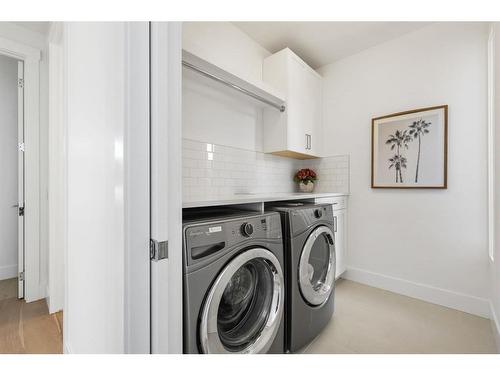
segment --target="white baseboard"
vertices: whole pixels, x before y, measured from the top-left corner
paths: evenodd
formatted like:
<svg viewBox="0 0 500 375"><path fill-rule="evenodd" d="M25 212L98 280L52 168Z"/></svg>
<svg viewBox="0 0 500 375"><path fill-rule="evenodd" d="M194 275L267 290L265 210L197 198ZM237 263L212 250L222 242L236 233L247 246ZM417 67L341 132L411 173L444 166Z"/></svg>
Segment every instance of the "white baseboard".
<svg viewBox="0 0 500 375"><path fill-rule="evenodd" d="M18 272L18 268L17 264L13 264L15 265L4 266L0 266L0 280L3 280L12 278L17 277Z"/></svg>
<svg viewBox="0 0 500 375"><path fill-rule="evenodd" d="M500 318L497 314L494 307L492 302L490 302L491 316L491 323L494 334L497 350L498 353L500 353Z"/></svg>
<svg viewBox="0 0 500 375"><path fill-rule="evenodd" d="M71 351L70 345L66 342L64 342L63 347L63 354L73 354L72 349Z"/></svg>
<svg viewBox="0 0 500 375"><path fill-rule="evenodd" d="M343 278L410 297L465 312L487 318L491 318L491 309L489 300L440 288L380 274L357 268L348 267L347 271L343 276Z"/></svg>
<svg viewBox="0 0 500 375"><path fill-rule="evenodd" d="M25 301L28 303L47 298L47 288L45 284L40 284L35 287L32 288L31 294L28 295L26 292L25 296Z"/></svg>

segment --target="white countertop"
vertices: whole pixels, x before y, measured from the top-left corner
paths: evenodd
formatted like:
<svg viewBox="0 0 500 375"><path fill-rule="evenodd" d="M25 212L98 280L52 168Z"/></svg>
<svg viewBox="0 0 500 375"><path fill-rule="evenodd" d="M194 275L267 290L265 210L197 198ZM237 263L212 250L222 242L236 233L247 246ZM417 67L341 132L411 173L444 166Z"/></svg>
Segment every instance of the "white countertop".
<svg viewBox="0 0 500 375"><path fill-rule="evenodd" d="M258 203L276 201L296 200L305 199L311 199L328 197L343 196L350 195L347 193L270 193L268 194L237 194L225 197L219 197L213 200L191 201L183 202L183 208L206 207L211 206L230 205L241 204Z"/></svg>

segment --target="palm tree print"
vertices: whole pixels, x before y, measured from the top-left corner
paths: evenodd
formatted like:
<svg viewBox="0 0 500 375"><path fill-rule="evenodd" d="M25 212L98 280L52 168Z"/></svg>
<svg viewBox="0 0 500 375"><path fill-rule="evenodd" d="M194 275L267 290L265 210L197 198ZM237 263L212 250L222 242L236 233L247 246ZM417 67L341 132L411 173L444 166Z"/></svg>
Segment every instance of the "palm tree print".
<svg viewBox="0 0 500 375"><path fill-rule="evenodd" d="M421 137L425 134L429 133L428 127L431 125L431 122L427 122L421 119L413 122L409 127L410 129L409 133L414 139L418 139L418 146L417 161L415 179L415 183L418 183L419 165L420 158L421 152Z"/></svg>
<svg viewBox="0 0 500 375"><path fill-rule="evenodd" d="M385 143L388 145L391 145L391 150L396 149L396 153L393 158L389 159L390 164L389 169L395 166L396 178L396 183L398 182L403 183L403 179L401 170L404 168L406 169L406 163L407 159L401 154L401 149L408 149L408 143L412 141L412 137L407 130L396 130L395 134L390 135Z"/></svg>
<svg viewBox="0 0 500 375"><path fill-rule="evenodd" d="M406 169L407 164L407 159L403 156L398 155L394 155L393 157L389 159L390 165L389 164L389 169L390 169L395 166L396 176L396 183L400 182L404 182L402 180L401 169L404 168ZM398 175L400 180L399 182L398 180Z"/></svg>

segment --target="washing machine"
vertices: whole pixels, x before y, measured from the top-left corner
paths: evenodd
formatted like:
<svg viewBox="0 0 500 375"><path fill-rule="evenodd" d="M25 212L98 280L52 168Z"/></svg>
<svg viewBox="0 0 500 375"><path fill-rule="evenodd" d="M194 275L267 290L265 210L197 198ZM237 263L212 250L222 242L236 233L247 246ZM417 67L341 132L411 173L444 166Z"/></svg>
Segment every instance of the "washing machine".
<svg viewBox="0 0 500 375"><path fill-rule="evenodd" d="M285 347L287 351L295 352L309 343L320 333L330 320L334 311L335 268L335 249L334 222L332 206L324 204L288 203L275 206L269 209L280 212L282 220L285 249L286 299L286 313Z"/></svg>
<svg viewBox="0 0 500 375"><path fill-rule="evenodd" d="M284 297L285 293L283 247L280 216L277 212L265 213L250 213L245 211L218 209L191 211L183 216L183 336L183 352L188 353L238 353L284 353Z"/></svg>

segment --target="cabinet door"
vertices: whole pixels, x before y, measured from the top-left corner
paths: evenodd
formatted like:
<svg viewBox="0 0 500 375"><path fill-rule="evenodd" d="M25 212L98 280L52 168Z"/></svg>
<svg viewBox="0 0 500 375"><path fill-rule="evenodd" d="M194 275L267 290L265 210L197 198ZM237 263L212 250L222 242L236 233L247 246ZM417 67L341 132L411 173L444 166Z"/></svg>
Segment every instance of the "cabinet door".
<svg viewBox="0 0 500 375"><path fill-rule="evenodd" d="M288 100L290 109L288 129L289 133L289 145L293 147L295 151L314 156L318 156L321 144L321 116L321 78L309 67L292 54L289 58L289 65L290 83Z"/></svg>
<svg viewBox="0 0 500 375"><path fill-rule="evenodd" d="M310 79L309 86L311 90L309 94L310 96L310 101L308 110L309 112L310 124L308 129L309 139L309 147L308 154L315 156L321 156L322 150L322 99L322 83L321 78L317 76L314 72L310 72Z"/></svg>
<svg viewBox="0 0 500 375"><path fill-rule="evenodd" d="M280 114L265 109L264 118L266 124L264 146L265 152L290 151L308 156L320 156L322 143L321 107L322 89L322 77L290 50L287 48L263 60L263 80L267 83L286 94L286 113Z"/></svg>
<svg viewBox="0 0 500 375"><path fill-rule="evenodd" d="M336 278L340 277L344 273L346 269L347 243L346 245L347 233L347 210L344 209L340 210L336 210L333 212L335 223L334 228L336 256Z"/></svg>
<svg viewBox="0 0 500 375"><path fill-rule="evenodd" d="M309 121L308 114L310 110L307 107L309 102L306 98L310 95L310 91L307 86L308 84L308 76L305 68L289 54L288 59L288 86L287 105L288 111L287 118L288 122L287 127L287 143L290 150L304 154L308 154L308 142L307 138Z"/></svg>

